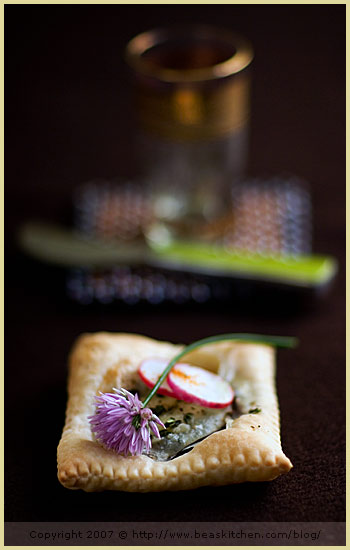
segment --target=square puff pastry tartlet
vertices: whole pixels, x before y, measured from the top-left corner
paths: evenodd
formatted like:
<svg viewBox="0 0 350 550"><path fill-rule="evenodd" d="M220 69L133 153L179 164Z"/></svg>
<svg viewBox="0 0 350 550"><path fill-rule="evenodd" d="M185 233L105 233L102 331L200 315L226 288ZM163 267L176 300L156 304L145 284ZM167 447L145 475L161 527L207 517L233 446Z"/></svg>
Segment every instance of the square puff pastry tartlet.
<svg viewBox="0 0 350 550"><path fill-rule="evenodd" d="M279 430L279 412L274 380L275 372L275 351L271 346L230 341L211 344L186 355L186 362L217 372L233 385L241 415L227 424L226 428L212 434L196 444L190 452L169 461L157 461L145 455L124 457L111 450L107 450L94 440L88 418L95 411L94 398L98 393L112 391L113 387L131 389L138 376L137 369L143 359L156 356L171 360L183 347L158 341L143 336L126 334L97 333L82 335L77 341L70 356L69 367L68 400L65 425L58 448L58 479L66 488L90 491L115 490L134 492L145 492L171 490L185 490L210 485L222 485L252 481L267 481L291 470L292 464L282 451ZM260 412L251 413L254 408Z"/></svg>

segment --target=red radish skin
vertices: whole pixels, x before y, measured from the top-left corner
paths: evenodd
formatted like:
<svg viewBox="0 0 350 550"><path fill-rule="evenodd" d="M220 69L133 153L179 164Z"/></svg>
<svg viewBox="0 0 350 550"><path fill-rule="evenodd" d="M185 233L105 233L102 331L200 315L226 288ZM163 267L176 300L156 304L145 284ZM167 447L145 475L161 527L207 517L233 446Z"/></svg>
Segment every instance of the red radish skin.
<svg viewBox="0 0 350 550"><path fill-rule="evenodd" d="M186 402L198 404L210 408L224 408L231 404L234 398L234 393L229 383L219 376L211 372L201 368L183 364L177 364L170 372L167 379L168 384L178 399L182 400Z"/></svg>
<svg viewBox="0 0 350 550"><path fill-rule="evenodd" d="M153 358L149 358L143 361L140 366L138 371L139 375L142 380L149 388L153 388L156 383L169 362L168 360L158 357ZM165 380L156 393L163 395L171 397L178 399L177 395L173 391L168 384Z"/></svg>

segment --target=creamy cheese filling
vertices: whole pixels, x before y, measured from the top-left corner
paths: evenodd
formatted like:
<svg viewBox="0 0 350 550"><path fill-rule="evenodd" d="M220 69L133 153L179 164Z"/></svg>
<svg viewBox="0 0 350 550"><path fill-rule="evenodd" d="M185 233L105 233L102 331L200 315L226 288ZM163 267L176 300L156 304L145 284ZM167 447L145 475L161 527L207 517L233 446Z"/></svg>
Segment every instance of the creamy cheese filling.
<svg viewBox="0 0 350 550"><path fill-rule="evenodd" d="M213 433L222 429L231 428L236 418L251 411L258 405L251 401L249 384L237 377L232 377L230 382L234 388L236 397L230 406L220 409L210 408L192 403L187 403L172 397L156 394L147 405L158 417L166 427L160 430L160 440L152 435L152 447L146 455L157 461L165 461L173 459L191 450L196 443ZM133 393L137 393L142 402L151 391L138 376L131 376L125 386ZM110 391L111 380L107 379L106 386L101 387L101 391Z"/></svg>
<svg viewBox="0 0 350 550"><path fill-rule="evenodd" d="M155 395L149 405L154 412L161 419L166 428L160 431L161 439L152 436L152 448L148 454L152 458L156 460L163 461L174 458L186 450L191 450L193 444L214 432L226 427L226 423L228 419L232 419L232 406L220 409L209 408L194 404L184 402L171 397Z"/></svg>

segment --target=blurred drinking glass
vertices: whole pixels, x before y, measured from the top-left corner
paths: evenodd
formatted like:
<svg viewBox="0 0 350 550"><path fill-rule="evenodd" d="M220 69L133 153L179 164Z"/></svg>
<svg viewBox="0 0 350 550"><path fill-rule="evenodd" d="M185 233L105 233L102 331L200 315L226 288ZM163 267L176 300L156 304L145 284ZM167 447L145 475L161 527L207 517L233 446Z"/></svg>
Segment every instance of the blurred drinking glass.
<svg viewBox="0 0 350 550"><path fill-rule="evenodd" d="M138 35L129 42L126 49L126 59L133 70L135 85L135 106L141 129L139 148L145 177L151 187L156 217L164 222L177 223L199 220L208 221L221 215L230 204L230 191L233 183L244 175L247 159L250 110L250 69L253 53L250 43L241 37L229 31L210 26L195 25L152 30Z"/></svg>

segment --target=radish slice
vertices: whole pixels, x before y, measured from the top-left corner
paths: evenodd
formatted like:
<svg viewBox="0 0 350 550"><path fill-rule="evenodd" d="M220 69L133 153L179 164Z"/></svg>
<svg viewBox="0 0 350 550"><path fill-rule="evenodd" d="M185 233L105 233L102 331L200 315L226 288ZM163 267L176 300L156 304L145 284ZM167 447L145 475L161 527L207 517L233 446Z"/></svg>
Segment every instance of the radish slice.
<svg viewBox="0 0 350 550"><path fill-rule="evenodd" d="M234 393L229 383L219 376L211 372L201 368L184 364L178 364L173 367L168 376L167 381L177 398L187 402L194 403L210 408L223 408L232 403L234 397Z"/></svg>
<svg viewBox="0 0 350 550"><path fill-rule="evenodd" d="M162 358L148 358L142 362L139 368L139 375L142 380L148 387L153 388L154 386L170 361ZM166 380L165 380L157 391L157 393L168 396L177 398L176 394L172 390L169 386Z"/></svg>

